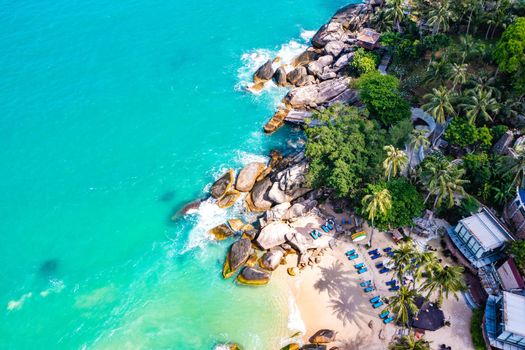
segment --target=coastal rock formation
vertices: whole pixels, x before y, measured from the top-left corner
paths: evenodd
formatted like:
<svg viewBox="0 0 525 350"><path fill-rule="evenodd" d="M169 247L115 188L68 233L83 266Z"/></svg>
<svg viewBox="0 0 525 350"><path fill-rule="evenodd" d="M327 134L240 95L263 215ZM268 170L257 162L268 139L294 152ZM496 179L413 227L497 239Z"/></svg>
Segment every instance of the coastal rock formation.
<svg viewBox="0 0 525 350"><path fill-rule="evenodd" d="M318 76L322 75L323 71L324 68L332 64L334 59L333 56L329 55L324 55L326 56L322 56L317 60L309 63L307 66L308 72L312 75L319 77Z"/></svg>
<svg viewBox="0 0 525 350"><path fill-rule="evenodd" d="M269 281L271 276L270 272L265 271L255 267L245 267L237 277L237 282L241 284L248 285L266 285Z"/></svg>
<svg viewBox="0 0 525 350"><path fill-rule="evenodd" d="M185 205L179 212L181 215L185 215L190 213L193 211L197 210L202 202L201 198L197 200L193 201ZM175 215L174 215L173 219L177 216Z"/></svg>
<svg viewBox="0 0 525 350"><path fill-rule="evenodd" d="M311 39L312 45L316 48L322 48L330 42L335 41L340 41L344 39L345 35L345 30L342 24L336 21L331 21L321 27Z"/></svg>
<svg viewBox="0 0 525 350"><path fill-rule="evenodd" d="M261 258L259 262L260 267L261 267L266 270L270 271L274 271L281 263L281 262L284 257L284 250L281 249L277 247L277 248L272 249L264 254Z"/></svg>
<svg viewBox="0 0 525 350"><path fill-rule="evenodd" d="M305 200L305 201L293 204L289 209L288 208L282 217L280 218L283 220L288 221L292 221L307 214L314 208L318 205L316 200Z"/></svg>
<svg viewBox="0 0 525 350"><path fill-rule="evenodd" d="M215 227L210 230L209 233L214 236L216 240L223 240L233 235L234 235L234 233L227 224L222 224L220 225Z"/></svg>
<svg viewBox="0 0 525 350"><path fill-rule="evenodd" d="M262 172L266 166L266 164L261 162L253 162L246 165L238 174L235 186L238 191L245 192L249 192L253 187L258 177Z"/></svg>
<svg viewBox="0 0 525 350"><path fill-rule="evenodd" d="M307 344L302 347L301 346L301 350L325 350L327 349L326 345L318 344Z"/></svg>
<svg viewBox="0 0 525 350"><path fill-rule="evenodd" d="M284 202L273 207L265 213L265 220L266 222L277 221L281 220L285 214L291 206L292 205L288 202Z"/></svg>
<svg viewBox="0 0 525 350"><path fill-rule="evenodd" d="M273 79L276 85L281 86L286 86L288 85L287 80L287 74L285 68L282 66L280 66L275 72L273 76Z"/></svg>
<svg viewBox="0 0 525 350"><path fill-rule="evenodd" d="M342 41L336 40L337 41L332 41L327 43L324 48L325 53L335 58L339 56L344 49L346 48L346 44Z"/></svg>
<svg viewBox="0 0 525 350"><path fill-rule="evenodd" d="M268 178L263 179L263 180L256 183L247 198L246 204L251 211L265 211L271 208L273 204L269 199L267 194L272 185L272 181Z"/></svg>
<svg viewBox="0 0 525 350"><path fill-rule="evenodd" d="M287 81L291 84L295 86L297 86L299 82L305 79L308 73L306 68L304 66L300 66L290 71L287 75Z"/></svg>
<svg viewBox="0 0 525 350"><path fill-rule="evenodd" d="M347 67L352 60L354 55L354 52L349 52L340 56L335 62L332 67L334 71L338 72L339 71L344 68Z"/></svg>
<svg viewBox="0 0 525 350"><path fill-rule="evenodd" d="M263 83L273 78L274 72L274 71L272 67L272 60L269 60L264 64L256 71L254 75L253 80L255 84L262 82L264 82Z"/></svg>
<svg viewBox="0 0 525 350"><path fill-rule="evenodd" d="M211 196L217 199L219 199L220 198L230 190L234 182L234 173L233 169L230 169L213 184L210 190Z"/></svg>
<svg viewBox="0 0 525 350"><path fill-rule="evenodd" d="M327 248L331 239L328 235L324 235L319 238L314 240L308 235L300 233L300 232L293 231L286 234L285 238L287 243L289 243L292 247L295 250L301 255L308 256L308 249L320 249Z"/></svg>
<svg viewBox="0 0 525 350"><path fill-rule="evenodd" d="M261 229L261 230L254 241L258 246L265 250L275 247L286 242L286 235L291 233L292 229L286 224L281 222L272 222L267 225Z"/></svg>
<svg viewBox="0 0 525 350"><path fill-rule="evenodd" d="M295 67L306 65L310 62L317 60L321 55L320 56L320 51L313 48L308 48L308 49L302 52L299 56L295 57L291 64Z"/></svg>
<svg viewBox="0 0 525 350"><path fill-rule="evenodd" d="M277 173L275 176L274 182L271 187L268 193L268 198L275 203L281 203L290 202L298 198L312 190L306 187L305 186L305 176L308 170L308 163L303 153L300 153L291 160L292 165Z"/></svg>
<svg viewBox="0 0 525 350"><path fill-rule="evenodd" d="M236 232L243 231L243 228L246 226L242 220L238 219L229 219L227 222L227 223L232 231Z"/></svg>
<svg viewBox="0 0 525 350"><path fill-rule="evenodd" d="M309 338L310 343L319 344L324 344L329 343L335 341L336 334L333 330L327 329L321 329Z"/></svg>
<svg viewBox="0 0 525 350"><path fill-rule="evenodd" d="M298 350L300 349L300 345L296 343L293 343L289 344L281 348L281 350Z"/></svg>
<svg viewBox="0 0 525 350"><path fill-rule="evenodd" d="M316 85L311 85L292 89L285 97L285 104L291 108L298 109L303 109L320 106L333 100L339 96L350 90L349 84L351 80L345 76L340 78L324 81Z"/></svg>
<svg viewBox="0 0 525 350"><path fill-rule="evenodd" d="M236 202L240 195L240 192L234 189L230 189L230 190L217 200L217 205L221 208L228 208L232 206Z"/></svg>
<svg viewBox="0 0 525 350"><path fill-rule="evenodd" d="M245 264L252 253L251 241L246 238L242 238L234 243L233 243L227 256L223 268L223 277L228 278L232 276L236 272L238 268Z"/></svg>

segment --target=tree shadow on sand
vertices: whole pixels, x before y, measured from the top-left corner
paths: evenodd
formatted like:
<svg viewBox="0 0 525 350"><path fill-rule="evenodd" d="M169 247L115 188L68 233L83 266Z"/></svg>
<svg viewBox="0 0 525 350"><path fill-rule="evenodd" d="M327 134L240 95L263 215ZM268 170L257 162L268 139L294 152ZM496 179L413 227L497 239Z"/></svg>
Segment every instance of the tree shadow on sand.
<svg viewBox="0 0 525 350"><path fill-rule="evenodd" d="M343 270L344 265L338 261L335 261L331 266L325 267L320 267L321 273L321 277L316 283L315 281L314 287L320 292L326 291L330 297L334 297L339 295L345 289L349 288L350 284L350 272Z"/></svg>

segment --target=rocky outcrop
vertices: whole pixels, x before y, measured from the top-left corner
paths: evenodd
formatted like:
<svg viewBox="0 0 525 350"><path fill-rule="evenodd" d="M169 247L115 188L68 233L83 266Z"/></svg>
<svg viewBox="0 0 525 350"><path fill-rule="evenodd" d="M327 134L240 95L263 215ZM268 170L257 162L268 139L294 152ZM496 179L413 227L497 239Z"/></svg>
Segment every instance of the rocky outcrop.
<svg viewBox="0 0 525 350"><path fill-rule="evenodd" d="M327 43L324 48L325 53L333 57L334 58L338 57L341 53L347 46L343 41L342 41L336 40L338 41L332 41Z"/></svg>
<svg viewBox="0 0 525 350"><path fill-rule="evenodd" d="M326 350L327 348L327 346L322 344L306 344L305 346L304 344L302 348L301 346L301 350Z"/></svg>
<svg viewBox="0 0 525 350"><path fill-rule="evenodd" d="M287 81L292 85L297 86L301 81L305 79L308 73L306 68L304 66L300 66L290 71L287 75Z"/></svg>
<svg viewBox="0 0 525 350"><path fill-rule="evenodd" d="M237 282L241 284L248 285L258 286L259 285L266 285L269 281L271 276L270 272L265 271L261 269L254 267L245 267L237 277Z"/></svg>
<svg viewBox="0 0 525 350"><path fill-rule="evenodd" d="M314 48L310 48L304 51L292 61L292 65L296 67L306 65L311 62L316 60L321 56L320 53L322 51L316 50Z"/></svg>
<svg viewBox="0 0 525 350"><path fill-rule="evenodd" d="M293 343L289 344L281 348L281 350L298 350L300 349L300 345L296 343Z"/></svg>
<svg viewBox="0 0 525 350"><path fill-rule="evenodd" d="M239 219L229 219L227 222L232 231L237 232L242 231L246 225L245 225L243 221Z"/></svg>
<svg viewBox="0 0 525 350"><path fill-rule="evenodd" d="M319 77L319 76L323 74L323 69L328 66L332 64L334 60L333 56L329 55L324 55L326 56L321 56L318 60L311 62L307 65L308 72L312 75Z"/></svg>
<svg viewBox="0 0 525 350"><path fill-rule="evenodd" d="M267 62L260 67L258 69L255 73L253 79L254 83L256 83L265 82L273 78L274 72L274 71L272 67L272 60L268 60Z"/></svg>
<svg viewBox="0 0 525 350"><path fill-rule="evenodd" d="M354 52L349 52L340 56L335 62L332 67L333 71L337 72L348 66L352 60L354 55Z"/></svg>
<svg viewBox="0 0 525 350"><path fill-rule="evenodd" d="M233 243L227 256L223 268L223 277L228 278L232 276L240 267L246 263L252 253L251 241L246 238L242 238L234 243Z"/></svg>
<svg viewBox="0 0 525 350"><path fill-rule="evenodd" d="M298 109L304 109L321 106L350 90L349 83L350 85L350 79L346 77L342 77L340 78L324 81L316 85L311 85L292 89L286 96L284 100L285 104L291 108Z"/></svg>
<svg viewBox="0 0 525 350"><path fill-rule="evenodd" d="M290 202L302 196L312 190L305 185L305 176L308 170L308 162L305 158L303 153L300 153L291 160L292 165L279 172L275 175L273 184L268 192L268 198L275 203L281 203Z"/></svg>
<svg viewBox="0 0 525 350"><path fill-rule="evenodd" d="M288 202L284 202L273 207L265 213L265 220L268 224L268 222L276 221L280 221L291 206L292 205Z"/></svg>
<svg viewBox="0 0 525 350"><path fill-rule="evenodd" d="M236 202L240 195L240 192L234 189L230 189L230 190L217 200L217 205L221 208L228 208L232 206Z"/></svg>
<svg viewBox="0 0 525 350"><path fill-rule="evenodd" d="M284 250L279 248L274 248L264 254L261 258L259 262L260 267L261 267L266 270L270 271L274 271L281 263L284 257Z"/></svg>
<svg viewBox="0 0 525 350"><path fill-rule="evenodd" d="M265 250L275 247L286 242L286 236L292 232L292 230L287 224L280 222L271 222L260 230L254 241L258 246Z"/></svg>
<svg viewBox="0 0 525 350"><path fill-rule="evenodd" d="M231 188L234 182L234 173L233 169L230 169L213 184L210 190L211 196L217 199L219 199L220 198L228 192Z"/></svg>
<svg viewBox="0 0 525 350"><path fill-rule="evenodd" d="M309 342L311 343L318 344L326 344L335 341L336 334L337 333L332 330L328 329L321 329L309 338Z"/></svg>
<svg viewBox="0 0 525 350"><path fill-rule="evenodd" d="M281 219L287 221L292 221L307 214L314 208L318 205L316 200L305 200L305 201L293 204L290 208L289 207L281 218Z"/></svg>
<svg viewBox="0 0 525 350"><path fill-rule="evenodd" d="M253 162L246 165L238 174L235 186L238 191L245 192L249 192L253 187L258 177L262 172L266 166L266 164L261 162Z"/></svg>
<svg viewBox="0 0 525 350"><path fill-rule="evenodd" d="M220 225L215 227L210 230L209 233L210 234L215 237L216 240L223 240L234 235L234 233L227 224L222 224Z"/></svg>
<svg viewBox="0 0 525 350"><path fill-rule="evenodd" d="M287 74L285 68L282 66L280 66L275 72L273 76L273 80L277 86L286 86L288 85L287 78Z"/></svg>
<svg viewBox="0 0 525 350"><path fill-rule="evenodd" d="M329 243L331 239L331 236L324 235L319 238L314 240L308 235L300 233L300 232L293 231L287 233L285 238L287 243L291 245L293 249L297 251L301 255L308 256L308 249L323 249L329 247Z"/></svg>
<svg viewBox="0 0 525 350"><path fill-rule="evenodd" d="M254 211L265 211L271 208L274 203L268 198L268 192L272 185L272 181L268 178L266 178L261 181L257 182L250 193L246 198L246 203L249 210Z"/></svg>

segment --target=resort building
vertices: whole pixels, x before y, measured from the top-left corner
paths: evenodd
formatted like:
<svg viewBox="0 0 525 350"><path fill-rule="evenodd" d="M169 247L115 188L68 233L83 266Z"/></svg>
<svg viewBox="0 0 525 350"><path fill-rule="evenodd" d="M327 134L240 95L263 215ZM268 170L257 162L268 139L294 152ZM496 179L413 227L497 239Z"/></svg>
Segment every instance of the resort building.
<svg viewBox="0 0 525 350"><path fill-rule="evenodd" d="M363 28L356 37L358 45L366 49L372 50L379 47L379 44L380 34L374 30L370 28Z"/></svg>
<svg viewBox="0 0 525 350"><path fill-rule="evenodd" d="M471 266L477 269L495 262L503 257L503 251L506 243L514 240L510 233L496 217L485 207L481 211L459 221L458 225L453 229L449 230L448 235L454 245L461 253Z"/></svg>
<svg viewBox="0 0 525 350"><path fill-rule="evenodd" d="M525 189L521 189L517 187L516 190L516 195L514 199L508 204L504 211L504 218L514 229L517 237L525 239Z"/></svg>
<svg viewBox="0 0 525 350"><path fill-rule="evenodd" d="M525 284L523 278L520 273L513 259L509 257L509 259L496 269L497 273L497 277L502 289L506 291L515 291L513 292L521 291L525 289Z"/></svg>
<svg viewBox="0 0 525 350"><path fill-rule="evenodd" d="M493 348L508 350L525 350L525 295L522 295L504 291L502 295L494 296L489 296L485 310L485 321L484 330L490 344Z"/></svg>

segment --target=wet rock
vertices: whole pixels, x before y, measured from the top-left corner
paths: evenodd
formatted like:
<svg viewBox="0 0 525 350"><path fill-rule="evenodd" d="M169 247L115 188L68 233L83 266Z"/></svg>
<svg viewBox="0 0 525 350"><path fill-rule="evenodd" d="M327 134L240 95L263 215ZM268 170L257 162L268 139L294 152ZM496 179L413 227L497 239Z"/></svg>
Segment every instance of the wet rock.
<svg viewBox="0 0 525 350"><path fill-rule="evenodd" d="M168 202L172 200L175 196L175 191L167 191L159 197L159 201L164 202Z"/></svg>
<svg viewBox="0 0 525 350"><path fill-rule="evenodd" d="M218 198L217 205L221 208L228 208L232 206L236 202L240 195L240 192L236 190L232 189L230 189L230 190L219 199Z"/></svg>
<svg viewBox="0 0 525 350"><path fill-rule="evenodd" d="M300 349L303 350L325 350L327 349L326 345L316 344L306 344Z"/></svg>
<svg viewBox="0 0 525 350"><path fill-rule="evenodd" d="M290 233L292 230L288 225L280 222L272 222L267 225L261 229L254 242L264 250L270 249L286 242L286 235Z"/></svg>
<svg viewBox="0 0 525 350"><path fill-rule="evenodd" d="M343 41L332 41L327 43L324 48L325 53L334 57L334 58L339 56L344 49L345 49L346 45Z"/></svg>
<svg viewBox="0 0 525 350"><path fill-rule="evenodd" d="M310 48L303 52L292 61L292 64L294 67L306 65L311 62L317 60L320 56L319 52L314 49Z"/></svg>
<svg viewBox="0 0 525 350"><path fill-rule="evenodd" d="M227 223L232 230L233 231L237 232L242 231L245 226L246 226L242 220L238 219L231 219L227 221Z"/></svg>
<svg viewBox="0 0 525 350"><path fill-rule="evenodd" d="M283 87L288 85L287 78L287 74L285 68L282 66L280 66L275 72L273 76L273 81L274 81L276 85L280 86L284 86Z"/></svg>
<svg viewBox="0 0 525 350"><path fill-rule="evenodd" d="M255 267L245 267L237 277L237 282L241 284L248 285L265 285L269 282L271 275L269 272L260 269Z"/></svg>
<svg viewBox="0 0 525 350"><path fill-rule="evenodd" d="M292 276L296 276L297 275L299 271L298 268L294 267L289 267L287 270L288 275Z"/></svg>
<svg viewBox="0 0 525 350"><path fill-rule="evenodd" d="M189 214L199 209L201 202L202 204L202 199L198 199L185 205L179 212L182 216L183 215ZM176 215L175 214L173 218L172 216L172 220L173 220L178 216Z"/></svg>
<svg viewBox="0 0 525 350"><path fill-rule="evenodd" d="M287 75L287 80L290 84L295 85L307 76L307 70L304 66L300 66L290 71Z"/></svg>
<svg viewBox="0 0 525 350"><path fill-rule="evenodd" d="M236 185L235 186L238 191L245 192L249 192L253 187L255 183L257 178L262 172L266 166L266 164L261 162L253 162L246 165L239 173L237 177Z"/></svg>
<svg viewBox="0 0 525 350"><path fill-rule="evenodd" d="M290 207L292 205L288 202L284 202L273 207L265 213L265 218L266 222L277 221L281 220L281 219Z"/></svg>
<svg viewBox="0 0 525 350"><path fill-rule="evenodd" d="M217 199L219 199L220 198L230 190L234 182L234 173L233 169L230 169L213 184L210 191L212 196Z"/></svg>
<svg viewBox="0 0 525 350"><path fill-rule="evenodd" d="M227 224L222 224L218 226L217 226L209 231L209 235L210 234L214 236L216 240L223 240L234 235L234 233Z"/></svg>
<svg viewBox="0 0 525 350"><path fill-rule="evenodd" d="M47 277L56 273L58 266L58 259L49 259L44 261L43 261L39 269L39 273L43 276Z"/></svg>
<svg viewBox="0 0 525 350"><path fill-rule="evenodd" d="M289 344L281 348L281 350L298 350L300 349L300 345L296 343L293 343Z"/></svg>
<svg viewBox="0 0 525 350"><path fill-rule="evenodd" d="M337 59L333 65L333 70L337 72L344 68L348 66L352 60L354 55L354 52L350 52L342 55Z"/></svg>
<svg viewBox="0 0 525 350"><path fill-rule="evenodd" d="M335 341L336 334L333 330L327 329L323 329L319 330L313 335L309 338L310 343L319 344L324 344L329 343Z"/></svg>
<svg viewBox="0 0 525 350"><path fill-rule="evenodd" d="M305 201L297 203L296 203L289 208L284 214L281 218L283 220L292 221L307 214L314 208L318 205L316 200L305 200Z"/></svg>
<svg viewBox="0 0 525 350"><path fill-rule="evenodd" d="M223 277L228 278L232 276L240 267L246 263L250 256L252 252L251 241L245 238L241 238L241 239L234 243L233 243L227 256L223 268Z"/></svg>
<svg viewBox="0 0 525 350"><path fill-rule="evenodd" d="M260 67L258 69L255 73L253 79L254 83L265 82L273 78L274 71L272 67L272 60L268 60L267 62Z"/></svg>
<svg viewBox="0 0 525 350"><path fill-rule="evenodd" d="M272 185L272 181L268 178L266 178L261 181L256 183L247 198L251 199L251 201L247 201L248 208L252 211L265 211L271 208L273 203L268 197L268 191Z"/></svg>
<svg viewBox="0 0 525 350"><path fill-rule="evenodd" d="M286 105L290 108L299 109L304 109L311 106L318 106L326 103L344 93L350 90L349 84L350 80L344 77L334 79L322 82L318 84L294 88L287 94L284 100Z"/></svg>
<svg viewBox="0 0 525 350"><path fill-rule="evenodd" d="M276 248L277 249L272 249L264 254L261 258L259 262L260 267L264 269L269 271L273 271L280 265L282 260L284 257L284 252L282 249Z"/></svg>

